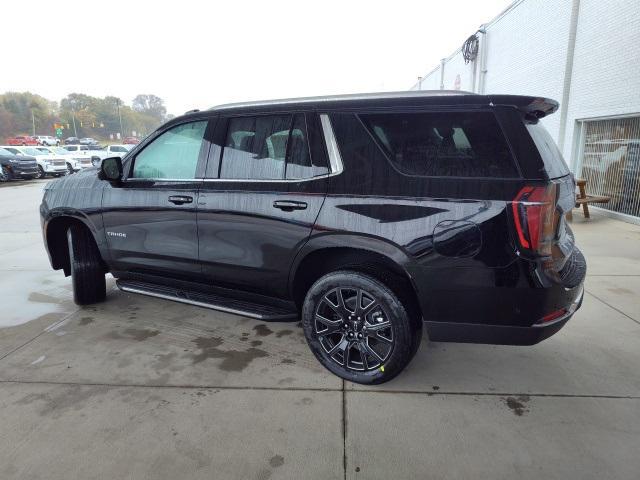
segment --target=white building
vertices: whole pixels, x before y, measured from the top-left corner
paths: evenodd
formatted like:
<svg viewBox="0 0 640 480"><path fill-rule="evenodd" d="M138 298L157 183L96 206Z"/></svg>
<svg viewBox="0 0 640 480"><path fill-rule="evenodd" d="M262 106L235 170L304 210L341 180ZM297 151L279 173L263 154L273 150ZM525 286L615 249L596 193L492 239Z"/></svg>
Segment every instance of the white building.
<svg viewBox="0 0 640 480"><path fill-rule="evenodd" d="M481 93L524 94L553 98L560 102L560 110L542 121L555 139L576 177L587 178L587 193L610 196L612 202L601 205L610 215L640 224L640 0L516 0L511 6L475 33L477 52L474 59L465 64L462 47L445 58L411 89L458 89Z"/></svg>

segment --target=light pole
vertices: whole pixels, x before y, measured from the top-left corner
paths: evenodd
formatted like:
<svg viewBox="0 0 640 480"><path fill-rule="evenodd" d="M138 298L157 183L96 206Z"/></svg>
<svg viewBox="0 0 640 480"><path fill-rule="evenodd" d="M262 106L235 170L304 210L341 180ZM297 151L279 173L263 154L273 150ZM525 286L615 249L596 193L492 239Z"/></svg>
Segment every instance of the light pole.
<svg viewBox="0 0 640 480"><path fill-rule="evenodd" d="M74 130L74 135L77 139L77 132L75 118L75 111L72 110L72 119Z"/></svg>
<svg viewBox="0 0 640 480"><path fill-rule="evenodd" d="M33 135L35 138L36 133L35 124L35 118L34 114L33 109L31 110L32 116L32 121Z"/></svg>
<svg viewBox="0 0 640 480"><path fill-rule="evenodd" d="M120 100L118 99L116 99L116 103L119 120L120 128L120 138L122 138L123 134L122 120L119 106L120 102Z"/></svg>

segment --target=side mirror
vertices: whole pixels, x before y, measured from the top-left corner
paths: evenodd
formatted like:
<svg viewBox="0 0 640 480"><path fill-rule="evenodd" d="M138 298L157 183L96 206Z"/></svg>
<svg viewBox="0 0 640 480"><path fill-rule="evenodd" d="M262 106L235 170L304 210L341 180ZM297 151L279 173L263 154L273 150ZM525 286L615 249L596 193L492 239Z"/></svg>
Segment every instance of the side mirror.
<svg viewBox="0 0 640 480"><path fill-rule="evenodd" d="M120 157L108 157L103 160L100 166L100 170L99 177L104 180L113 181L120 181L122 177L123 171L122 163Z"/></svg>

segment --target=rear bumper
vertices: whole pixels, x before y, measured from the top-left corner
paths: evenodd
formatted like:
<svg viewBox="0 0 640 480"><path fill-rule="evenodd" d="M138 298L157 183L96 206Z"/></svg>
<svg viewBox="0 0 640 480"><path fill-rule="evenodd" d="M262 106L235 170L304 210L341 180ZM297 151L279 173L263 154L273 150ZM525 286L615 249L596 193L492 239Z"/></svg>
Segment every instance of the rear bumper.
<svg viewBox="0 0 640 480"><path fill-rule="evenodd" d="M581 306L584 294L582 283L578 288L578 295L568 308L566 314L550 322L527 327L521 326L494 325L462 323L426 321L425 324L430 341L505 345L534 345L558 332Z"/></svg>

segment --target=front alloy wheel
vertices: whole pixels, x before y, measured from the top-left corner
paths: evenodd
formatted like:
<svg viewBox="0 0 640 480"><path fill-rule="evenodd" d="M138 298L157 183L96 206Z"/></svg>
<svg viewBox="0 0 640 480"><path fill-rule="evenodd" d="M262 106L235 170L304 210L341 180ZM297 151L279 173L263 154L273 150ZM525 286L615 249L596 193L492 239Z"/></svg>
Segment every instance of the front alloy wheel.
<svg viewBox="0 0 640 480"><path fill-rule="evenodd" d="M74 171L72 165L70 163L66 163L67 169L67 173L65 174L70 175L74 173Z"/></svg>
<svg viewBox="0 0 640 480"><path fill-rule="evenodd" d="M44 178L46 174L43 168L39 165L38 166L38 171L35 178L40 179Z"/></svg>

